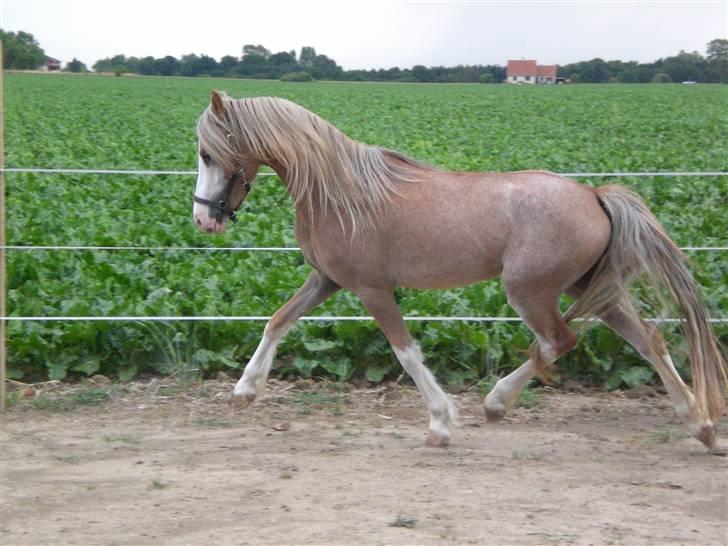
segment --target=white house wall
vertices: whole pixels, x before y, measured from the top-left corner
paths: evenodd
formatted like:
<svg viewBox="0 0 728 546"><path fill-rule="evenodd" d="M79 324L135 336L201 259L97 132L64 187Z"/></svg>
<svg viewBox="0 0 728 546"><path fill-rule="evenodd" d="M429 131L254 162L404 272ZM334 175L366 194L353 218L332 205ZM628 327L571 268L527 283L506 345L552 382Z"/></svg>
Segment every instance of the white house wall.
<svg viewBox="0 0 728 546"><path fill-rule="evenodd" d="M555 79L551 77L541 76L532 76L527 80L525 76L508 76L506 80L507 83L516 84L551 84L555 83Z"/></svg>

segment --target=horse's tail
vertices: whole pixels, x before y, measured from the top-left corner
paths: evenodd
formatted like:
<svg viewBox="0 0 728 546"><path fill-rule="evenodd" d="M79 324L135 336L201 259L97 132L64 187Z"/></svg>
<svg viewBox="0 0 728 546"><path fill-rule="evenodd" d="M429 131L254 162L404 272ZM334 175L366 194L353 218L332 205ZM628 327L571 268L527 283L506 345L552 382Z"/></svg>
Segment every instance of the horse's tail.
<svg viewBox="0 0 728 546"><path fill-rule="evenodd" d="M580 316L597 316L604 313L618 301L628 301L628 285L638 275L645 283L655 288L663 304L674 309L680 317L680 325L687 343L692 372L692 381L699 410L716 423L719 419L724 407L721 380L728 384L728 370L709 323L707 312L702 304L696 284L686 266L686 257L669 237L659 222L637 194L621 186L607 185L596 190L597 198L610 219L612 230L606 251L589 274L585 290L564 317L567 321ZM646 336L655 352L664 351L650 334ZM669 295L669 299L663 297L662 291ZM642 321L636 321L644 328Z"/></svg>

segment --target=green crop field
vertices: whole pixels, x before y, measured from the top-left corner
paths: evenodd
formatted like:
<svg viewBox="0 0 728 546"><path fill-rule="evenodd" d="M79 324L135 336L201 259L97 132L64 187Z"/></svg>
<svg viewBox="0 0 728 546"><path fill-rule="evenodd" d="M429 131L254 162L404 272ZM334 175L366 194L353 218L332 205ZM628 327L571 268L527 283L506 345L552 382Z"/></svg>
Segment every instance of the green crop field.
<svg viewBox="0 0 728 546"><path fill-rule="evenodd" d="M728 171L727 87L708 85L622 85L517 87L498 85L443 85L320 83L305 84L235 80L6 74L5 85L6 164L10 167L46 167L192 170L196 167L195 121L215 87L235 96L274 95L291 99L321 115L354 139L394 149L445 168L464 170L546 169L558 172L670 171ZM174 251L9 251L8 256L8 313L15 316L92 315L272 315L303 281L309 270L299 253ZM260 246L294 246L292 203L275 177L260 178L237 225L219 237L199 233L190 219L194 176L49 175L7 174L7 217L8 245ZM188 377L245 365L263 330L263 322L12 322L8 323L10 375L17 378L65 378L100 372L124 379L148 371ZM376 324L365 322L301 323L279 348L279 372L347 379L362 375L375 382L400 371ZM432 368L445 382L466 383L502 374L519 364L532 336L525 327L512 323L410 322ZM623 178L619 182L639 191L680 246L728 246L728 177L678 177L674 178ZM578 348L560 362L566 375L614 387L650 381L653 373L631 348L600 326L584 335ZM397 295L407 315L514 316L497 281L457 290L420 292L404 290ZM693 269L714 317L728 317L727 254L723 252L689 252ZM354 296L341 292L316 312L328 315L366 315ZM586 184L616 183L608 178L584 178ZM728 327L715 325L725 340ZM680 362L680 340L673 343ZM645 314L655 316L659 310L646 308Z"/></svg>

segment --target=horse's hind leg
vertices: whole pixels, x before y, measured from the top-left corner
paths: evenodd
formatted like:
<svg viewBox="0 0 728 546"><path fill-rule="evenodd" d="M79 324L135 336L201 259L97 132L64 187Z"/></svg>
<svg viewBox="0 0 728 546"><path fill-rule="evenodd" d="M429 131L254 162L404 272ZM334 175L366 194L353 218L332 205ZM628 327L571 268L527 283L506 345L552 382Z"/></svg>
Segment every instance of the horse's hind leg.
<svg viewBox="0 0 728 546"><path fill-rule="evenodd" d="M625 301L620 305L612 307L609 311L600 317L612 330L627 341L647 360L652 364L660 377L674 405L676 412L686 423L693 436L705 444L712 452L719 453L724 451L716 448L716 428L709 418L700 411L691 390L682 380L675 368L664 341L659 331L655 326L641 320L629 301Z"/></svg>
<svg viewBox="0 0 728 546"><path fill-rule="evenodd" d="M314 270L293 297L276 312L265 327L264 334L253 356L247 365L241 378L234 389L234 394L239 405L245 406L252 402L263 389L274 360L277 346L296 321L300 317L320 304L341 288L323 275Z"/></svg>
<svg viewBox="0 0 728 546"><path fill-rule="evenodd" d="M509 302L536 336L537 344L531 352L531 358L509 375L499 380L486 398L484 407L487 420L492 422L499 421L512 406L518 395L534 375L545 370L562 355L572 349L576 344L576 336L560 315L557 307L558 295L550 295L544 292L537 294L529 294L527 290L522 292L506 285Z"/></svg>
<svg viewBox="0 0 728 546"><path fill-rule="evenodd" d="M409 333L393 295L392 291L366 288L355 291L361 300L377 321L392 347L403 368L412 378L426 402L430 415L429 434L425 444L431 447L443 447L448 445L450 437L450 426L457 423L457 411L453 403L437 383L429 369L425 367L420 349Z"/></svg>
<svg viewBox="0 0 728 546"><path fill-rule="evenodd" d="M506 413L513 405L519 394L528 383L536 375L536 368L532 361L529 359L514 371L505 377L498 380L496 384L486 397L484 405L485 416L488 422L498 422L504 417Z"/></svg>

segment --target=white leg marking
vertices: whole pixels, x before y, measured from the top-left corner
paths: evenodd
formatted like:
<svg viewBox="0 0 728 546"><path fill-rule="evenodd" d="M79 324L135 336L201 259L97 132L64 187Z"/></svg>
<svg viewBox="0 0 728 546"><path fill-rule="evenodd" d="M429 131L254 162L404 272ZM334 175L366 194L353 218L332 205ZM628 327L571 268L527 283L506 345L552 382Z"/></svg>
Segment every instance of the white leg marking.
<svg viewBox="0 0 728 546"><path fill-rule="evenodd" d="M691 393L685 388L680 388L682 382L669 353L665 353L661 357L663 361L667 366L673 377L669 377L663 378L663 383L674 404L676 412L681 418L690 421L690 407L695 405L695 400ZM688 395L688 400L684 395ZM675 383L676 379L679 383ZM682 387L686 387L683 383Z"/></svg>
<svg viewBox="0 0 728 546"><path fill-rule="evenodd" d="M486 398L485 403L486 412L493 418L501 417L507 410L511 408L518 395L535 374L536 370L530 359L518 368L507 376L499 380Z"/></svg>
<svg viewBox="0 0 728 546"><path fill-rule="evenodd" d="M673 374L674 380L662 380L674 404L677 415L683 419L693 436L708 446L711 451L722 454L726 448L715 446L716 427L711 419L699 408L692 392L685 386L676 370L673 362L669 354L665 353L662 357L668 368Z"/></svg>
<svg viewBox="0 0 728 546"><path fill-rule="evenodd" d="M403 350L393 347L396 355L403 368L412 378L425 400L431 416L429 427L430 432L442 438L446 443L450 436L449 424L456 425L458 420L458 413L454 404L440 387L430 370L424 365L421 351L417 344L413 343Z"/></svg>
<svg viewBox="0 0 728 546"><path fill-rule="evenodd" d="M268 332L267 326L264 334L254 354L246 367L242 376L236 385L234 391L235 396L241 396L253 398L262 392L269 373L272 367L277 347L284 335L286 331Z"/></svg>
<svg viewBox="0 0 728 546"><path fill-rule="evenodd" d="M505 377L499 380L486 398L485 403L486 417L490 420L496 421L503 417L505 413L512 407L519 394L536 373L536 368L530 359L518 368ZM541 354L545 361L549 363L553 362L556 358L556 352L548 342L539 336L537 336Z"/></svg>
<svg viewBox="0 0 728 546"><path fill-rule="evenodd" d="M556 359L556 352L551 344L541 337L536 335L538 341L541 354L542 358L548 363L553 363Z"/></svg>

